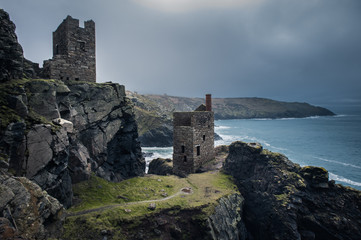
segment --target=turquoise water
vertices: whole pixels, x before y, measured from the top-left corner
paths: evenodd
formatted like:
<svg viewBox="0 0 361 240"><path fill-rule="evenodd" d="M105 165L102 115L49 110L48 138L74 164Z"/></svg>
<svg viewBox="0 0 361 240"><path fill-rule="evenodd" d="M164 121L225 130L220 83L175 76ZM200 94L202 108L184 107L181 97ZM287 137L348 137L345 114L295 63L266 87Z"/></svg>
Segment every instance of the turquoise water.
<svg viewBox="0 0 361 240"><path fill-rule="evenodd" d="M239 140L247 142L258 142L262 144L264 148L285 154L290 160L303 166L310 165L324 167L329 171L330 179L334 179L337 183L341 183L361 190L361 114L344 114L331 117L314 117L298 119L257 119L235 120L219 120L215 121L215 131L224 139L215 142L215 145L229 144L235 141ZM172 148L143 148L143 152L153 152L155 155L147 160L157 157L172 157Z"/></svg>

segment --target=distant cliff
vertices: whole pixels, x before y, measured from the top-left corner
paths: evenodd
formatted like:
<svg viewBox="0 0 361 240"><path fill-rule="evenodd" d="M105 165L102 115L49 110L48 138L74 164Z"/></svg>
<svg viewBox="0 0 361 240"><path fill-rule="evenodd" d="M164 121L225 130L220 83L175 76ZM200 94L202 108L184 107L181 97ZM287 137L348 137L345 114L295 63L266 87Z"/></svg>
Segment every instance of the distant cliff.
<svg viewBox="0 0 361 240"><path fill-rule="evenodd" d="M197 108L200 104L204 104L204 99L200 98L195 98L177 97L165 95L143 95L133 92L127 91L127 95L134 104L135 114L138 125L140 139L142 146L172 146L172 113L175 111L192 111ZM259 98L212 98L212 107L215 115L215 119L238 119L261 118L298 118L314 116L324 116L335 115L330 110L305 103L291 102L282 102L269 99Z"/></svg>

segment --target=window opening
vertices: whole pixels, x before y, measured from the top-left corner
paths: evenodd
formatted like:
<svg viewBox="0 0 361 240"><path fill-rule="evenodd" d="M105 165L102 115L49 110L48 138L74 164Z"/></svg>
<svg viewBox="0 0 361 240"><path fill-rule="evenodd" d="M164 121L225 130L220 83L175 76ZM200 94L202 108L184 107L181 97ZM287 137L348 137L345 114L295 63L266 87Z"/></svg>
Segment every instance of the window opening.
<svg viewBox="0 0 361 240"><path fill-rule="evenodd" d="M80 42L80 49L83 51L85 51L85 42Z"/></svg>
<svg viewBox="0 0 361 240"><path fill-rule="evenodd" d="M187 156L184 156L183 161L186 162L187 162Z"/></svg>
<svg viewBox="0 0 361 240"><path fill-rule="evenodd" d="M203 137L203 141L205 141L206 136L204 134Z"/></svg>
<svg viewBox="0 0 361 240"><path fill-rule="evenodd" d="M182 144L181 149L182 153L185 153L185 146L183 145Z"/></svg>
<svg viewBox="0 0 361 240"><path fill-rule="evenodd" d="M200 146L197 146L197 156L200 156Z"/></svg>

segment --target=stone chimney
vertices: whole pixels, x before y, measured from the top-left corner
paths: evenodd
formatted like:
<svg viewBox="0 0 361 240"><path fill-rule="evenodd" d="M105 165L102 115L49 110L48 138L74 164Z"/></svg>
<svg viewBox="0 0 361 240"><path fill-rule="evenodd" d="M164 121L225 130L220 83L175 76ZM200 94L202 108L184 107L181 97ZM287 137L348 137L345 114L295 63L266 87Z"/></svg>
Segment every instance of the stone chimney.
<svg viewBox="0 0 361 240"><path fill-rule="evenodd" d="M212 101L211 94L206 94L206 111L212 111Z"/></svg>

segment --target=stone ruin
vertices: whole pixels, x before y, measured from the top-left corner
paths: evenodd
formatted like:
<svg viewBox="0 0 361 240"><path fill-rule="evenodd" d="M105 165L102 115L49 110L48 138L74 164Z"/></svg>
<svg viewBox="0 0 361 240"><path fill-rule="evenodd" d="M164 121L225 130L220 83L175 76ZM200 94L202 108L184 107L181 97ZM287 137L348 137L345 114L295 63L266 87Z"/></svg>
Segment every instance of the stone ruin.
<svg viewBox="0 0 361 240"><path fill-rule="evenodd" d="M202 105L192 112L173 112L173 142L174 140L173 149L173 172L178 175L182 175L196 172L202 165L209 161L214 159L215 155L214 148L214 114L211 108L211 94L206 94L206 106Z"/></svg>
<svg viewBox="0 0 361 240"><path fill-rule="evenodd" d="M79 26L79 20L75 19L68 15L53 33L53 58L45 61L43 65L44 66L43 73L44 77L47 78L61 80L65 82L70 81L79 81L96 82L95 32L95 23L91 20L84 22L84 28Z"/></svg>

